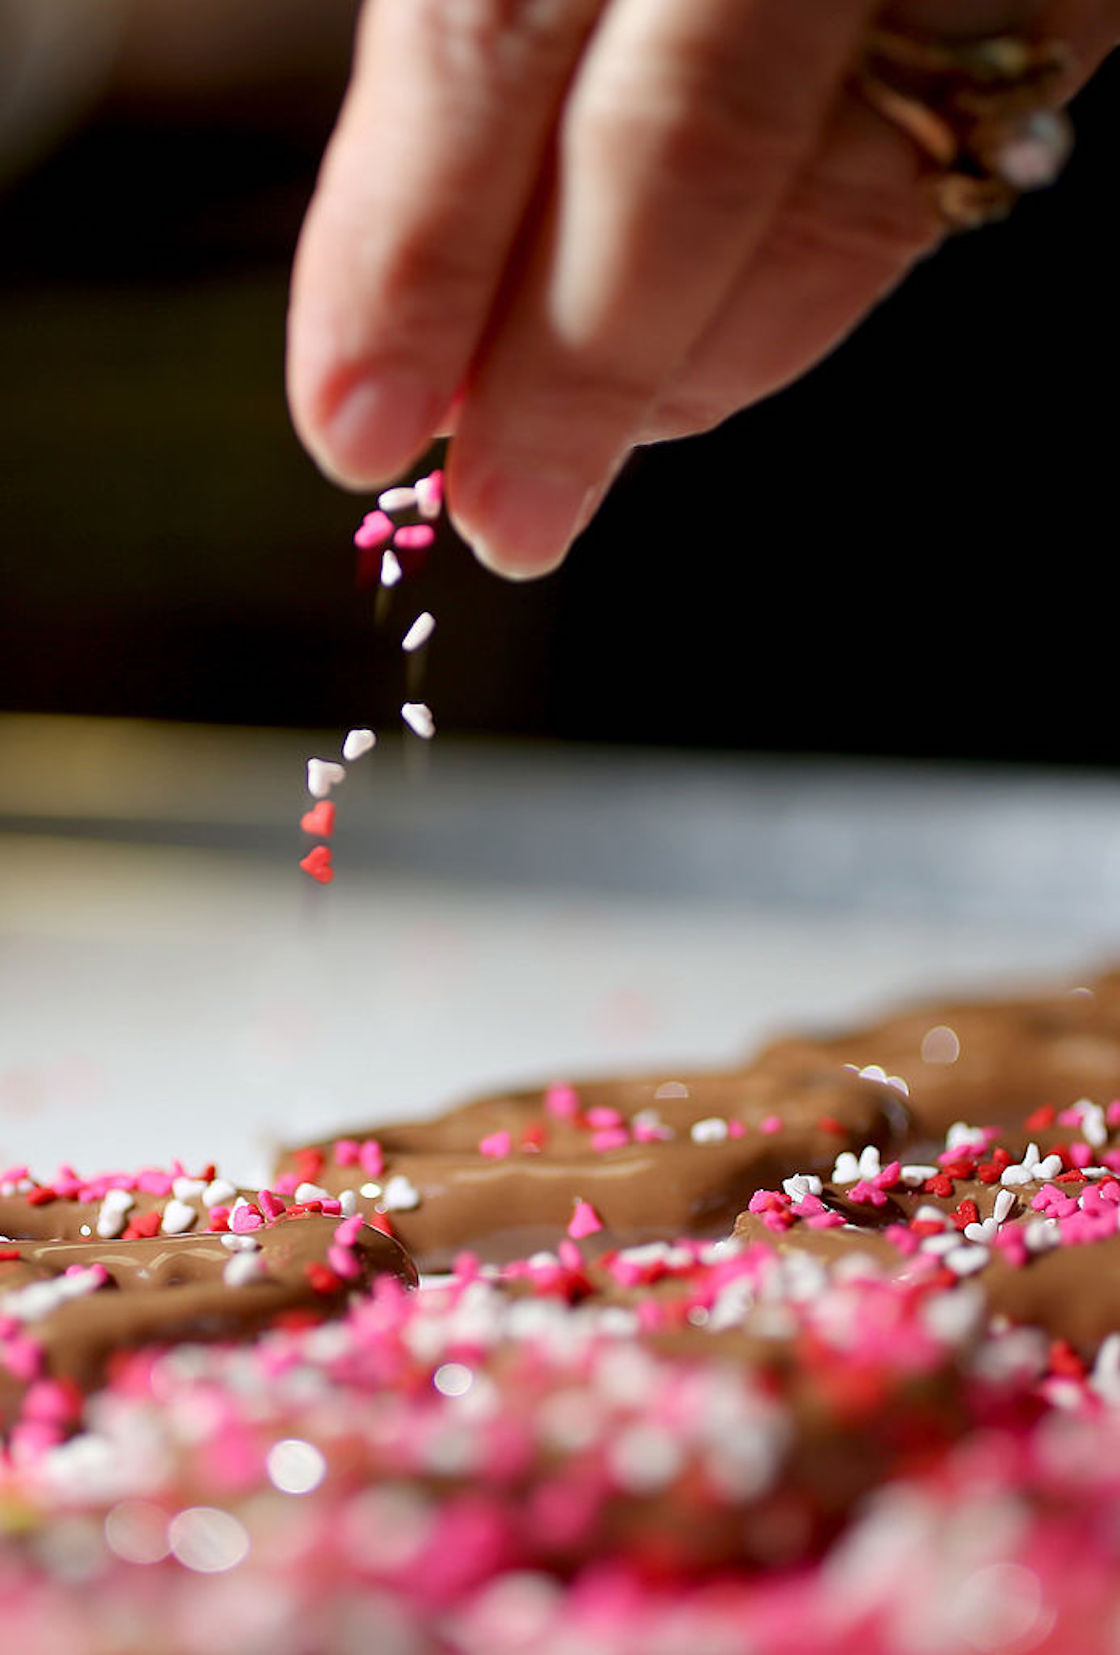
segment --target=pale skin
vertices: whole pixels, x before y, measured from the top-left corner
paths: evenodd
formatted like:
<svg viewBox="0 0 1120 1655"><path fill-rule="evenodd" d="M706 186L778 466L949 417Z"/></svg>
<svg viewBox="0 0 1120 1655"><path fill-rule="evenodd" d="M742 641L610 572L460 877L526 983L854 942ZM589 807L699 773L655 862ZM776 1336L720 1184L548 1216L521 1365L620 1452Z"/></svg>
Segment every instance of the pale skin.
<svg viewBox="0 0 1120 1655"><path fill-rule="evenodd" d="M913 143L861 101L847 79L866 27L883 9L867 0L366 0L349 88L302 233L293 279L288 358L289 399L298 433L324 472L347 487L369 490L404 472L436 435L455 429L447 466L452 518L487 566L526 579L557 567L635 445L707 429L796 378L831 349L943 236ZM1118 0L901 0L885 13L892 27L959 39L1020 30L1066 39L1075 53L1071 94L1120 38Z"/></svg>

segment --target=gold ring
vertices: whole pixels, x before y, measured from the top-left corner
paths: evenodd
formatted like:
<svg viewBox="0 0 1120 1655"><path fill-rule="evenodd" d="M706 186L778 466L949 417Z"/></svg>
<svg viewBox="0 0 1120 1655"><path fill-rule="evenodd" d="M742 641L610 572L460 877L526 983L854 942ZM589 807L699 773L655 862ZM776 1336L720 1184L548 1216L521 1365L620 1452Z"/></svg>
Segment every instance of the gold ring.
<svg viewBox="0 0 1120 1655"><path fill-rule="evenodd" d="M939 210L949 227L963 229L1004 217L1022 192L1046 186L1057 178L1072 148L1072 130L1067 117L1056 107L1072 55L1067 45L1057 40L1034 41L1015 35L998 35L961 43L935 41L879 29L867 35L855 82L864 99L912 140L933 165L932 185Z"/></svg>

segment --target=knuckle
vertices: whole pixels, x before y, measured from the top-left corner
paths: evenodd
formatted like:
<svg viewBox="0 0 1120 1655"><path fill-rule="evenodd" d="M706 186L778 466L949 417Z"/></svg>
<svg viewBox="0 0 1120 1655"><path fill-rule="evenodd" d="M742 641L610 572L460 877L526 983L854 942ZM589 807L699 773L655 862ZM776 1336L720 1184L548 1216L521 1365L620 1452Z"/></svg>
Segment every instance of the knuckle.
<svg viewBox="0 0 1120 1655"><path fill-rule="evenodd" d="M696 50L670 65L617 64L604 71L573 101L571 144L584 150L590 164L625 165L628 156L669 190L697 195L715 205L738 210L758 192L758 179L773 170L787 171L800 156L805 136L782 108L769 108L761 89L712 54Z"/></svg>
<svg viewBox="0 0 1120 1655"><path fill-rule="evenodd" d="M589 22L595 8L589 0L487 0L403 0L412 12L411 23L432 62L455 78L481 77L487 85L497 80L520 82L523 75L568 65L575 41Z"/></svg>
<svg viewBox="0 0 1120 1655"><path fill-rule="evenodd" d="M872 177L840 183L835 179L813 186L803 185L791 200L774 235L780 251L814 255L840 252L869 260L880 260L893 268L899 260L910 261L931 248L942 233L931 201L921 187L904 191L880 185Z"/></svg>

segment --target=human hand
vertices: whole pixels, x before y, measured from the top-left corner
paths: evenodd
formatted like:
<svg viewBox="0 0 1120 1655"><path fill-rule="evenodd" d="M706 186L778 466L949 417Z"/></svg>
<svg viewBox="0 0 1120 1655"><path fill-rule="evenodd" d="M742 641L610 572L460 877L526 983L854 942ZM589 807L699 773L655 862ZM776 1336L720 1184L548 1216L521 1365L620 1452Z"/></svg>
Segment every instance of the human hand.
<svg viewBox="0 0 1120 1655"><path fill-rule="evenodd" d="M288 388L297 431L325 471L351 487L368 487L393 477L454 422L447 480L452 517L486 565L523 578L555 568L635 444L701 431L789 382L822 357L943 234L915 144L860 97L849 77L875 6L868 0L369 0L361 22L353 78L303 231L293 279ZM954 41L1005 32L1066 39L1075 53L1067 96L1120 37L1120 4L1109 0L898 0L885 15L890 28Z"/></svg>

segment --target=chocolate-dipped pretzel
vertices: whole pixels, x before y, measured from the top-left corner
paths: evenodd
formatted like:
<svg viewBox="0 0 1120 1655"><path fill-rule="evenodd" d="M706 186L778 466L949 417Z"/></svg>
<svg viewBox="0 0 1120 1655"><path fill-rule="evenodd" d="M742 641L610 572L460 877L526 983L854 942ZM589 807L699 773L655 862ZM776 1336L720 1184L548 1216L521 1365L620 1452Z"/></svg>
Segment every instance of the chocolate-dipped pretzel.
<svg viewBox="0 0 1120 1655"><path fill-rule="evenodd" d="M238 1205L218 1212L217 1201L208 1210L197 1197L217 1181L179 1180L179 1195L113 1187L92 1199L60 1197L53 1188L21 1179L0 1200L0 1332L0 1429L12 1424L38 1381L64 1382L56 1396L90 1390L102 1382L113 1354L129 1348L187 1341L246 1340L290 1315L320 1319L340 1313L352 1294L386 1273L411 1286L417 1279L410 1260L396 1241L354 1216L291 1205L265 1191L253 1197L233 1192ZM200 1186L193 1203L184 1199L192 1182Z"/></svg>
<svg viewBox="0 0 1120 1655"><path fill-rule="evenodd" d="M999 1141L996 1129L956 1127L932 1162L896 1161L883 1165L877 1149L839 1157L830 1180L794 1175L777 1188L756 1192L733 1232L742 1241L766 1240L784 1250L804 1251L834 1262L860 1251L897 1276L931 1275L972 1280L982 1288L991 1311L1019 1324L1036 1326L1089 1360L1120 1326L1120 1108L1082 1100L1068 1111L1045 1106L1007 1136L1014 1149Z"/></svg>
<svg viewBox="0 0 1120 1655"><path fill-rule="evenodd" d="M1018 1127L1029 1111L1041 1106L1066 1107L1086 1096L1105 1106L1120 1094L1120 971L1111 971L1072 989L1018 998L923 1003L879 1021L833 1034L795 1035L770 1043L756 1058L753 1067L776 1082L783 1076L796 1077L809 1062L849 1064L858 1070L872 1066L904 1085L918 1134L938 1141L955 1121Z"/></svg>
<svg viewBox="0 0 1120 1655"><path fill-rule="evenodd" d="M724 1235L751 1191L798 1167L829 1170L839 1150L870 1142L887 1149L905 1136L909 1119L898 1091L811 1053L778 1076L750 1071L636 1078L526 1091L478 1099L431 1120L377 1127L285 1151L274 1174L277 1188L298 1193L304 1184L356 1201L359 1210L385 1216L423 1270L444 1270L464 1248L499 1263L553 1246L566 1233L581 1237L594 1232L599 1246L616 1246L677 1237Z"/></svg>

